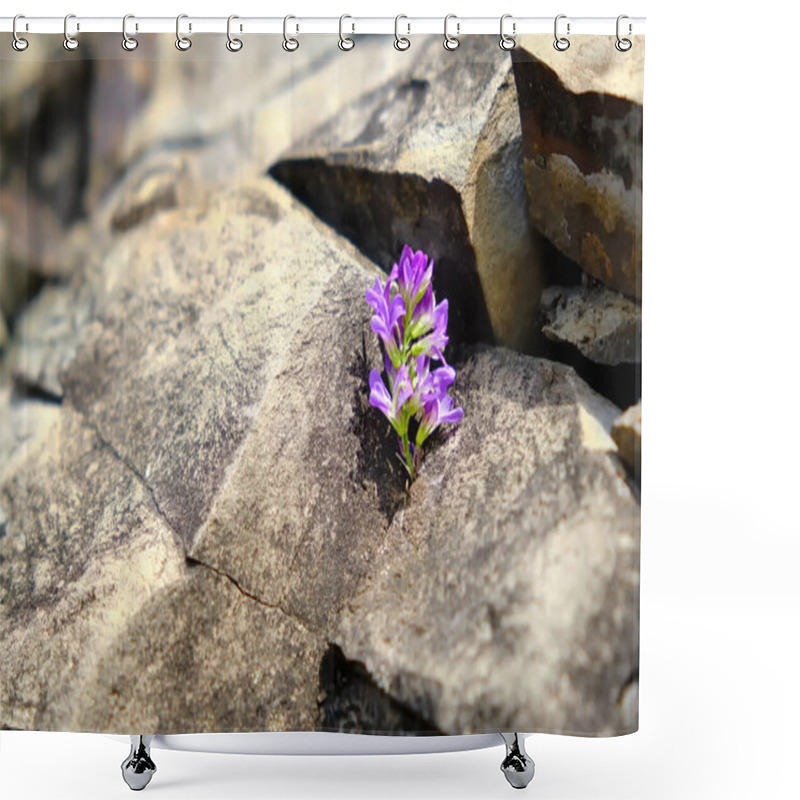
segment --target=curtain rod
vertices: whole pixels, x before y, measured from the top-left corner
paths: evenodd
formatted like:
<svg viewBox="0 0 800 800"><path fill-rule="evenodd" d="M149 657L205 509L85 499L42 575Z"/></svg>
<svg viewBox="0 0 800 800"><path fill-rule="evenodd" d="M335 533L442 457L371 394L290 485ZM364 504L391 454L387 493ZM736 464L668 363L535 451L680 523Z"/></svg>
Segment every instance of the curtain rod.
<svg viewBox="0 0 800 800"><path fill-rule="evenodd" d="M559 16L559 35L605 34L614 35L617 30L617 17L596 18ZM69 15L68 32L74 36L84 33L122 33L122 17L85 17ZM344 34L395 34L395 17L358 17L348 15L341 25ZM485 34L500 34L500 17L450 17L448 29L454 35ZM290 34L338 34L341 30L339 17L306 17L296 16L287 23ZM555 17L517 17L506 15L504 29L509 36L530 33L553 34ZM284 34L284 17L242 17L235 19L232 29L238 34ZM129 35L176 32L176 17L132 17L127 18L126 30ZM18 18L17 34L64 34L65 17L25 17ZM443 34L445 23L444 17L403 17L397 22L400 35L429 34ZM181 30L184 35L215 33L226 34L228 17L198 17L187 15L181 19ZM627 17L623 21L622 36L641 35L645 32L645 17ZM0 17L0 32L12 33L13 17Z"/></svg>

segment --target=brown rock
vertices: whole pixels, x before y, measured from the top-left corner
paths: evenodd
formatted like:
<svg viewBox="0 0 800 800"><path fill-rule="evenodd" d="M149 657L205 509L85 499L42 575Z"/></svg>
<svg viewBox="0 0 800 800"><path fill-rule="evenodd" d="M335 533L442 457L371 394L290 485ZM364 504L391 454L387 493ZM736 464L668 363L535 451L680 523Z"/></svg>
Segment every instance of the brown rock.
<svg viewBox="0 0 800 800"><path fill-rule="evenodd" d="M72 409L65 408L30 440L0 482L0 709L0 725L23 729L52 730L187 732L285 728L314 729L316 717L316 672L323 648L299 623L242 595L230 581L204 568L187 566L179 542L160 516L145 485Z"/></svg>
<svg viewBox="0 0 800 800"><path fill-rule="evenodd" d="M521 36L512 54L520 105L525 157L525 171L532 225L591 276L634 298L641 299L642 87L644 44L639 38L629 52L621 53L614 48L614 37L574 37L568 52L557 52L552 45L552 36Z"/></svg>
<svg viewBox="0 0 800 800"><path fill-rule="evenodd" d="M497 349L476 353L460 371L455 385L465 419L424 462L406 507L395 515L379 553L368 586L349 603L334 639L349 660L363 663L382 691L436 728L449 733L524 729L578 734L623 733L637 729L636 705L621 706L617 700L637 669L639 507L615 458L609 428L618 410L587 387L570 368Z"/></svg>
<svg viewBox="0 0 800 800"><path fill-rule="evenodd" d="M618 293L600 286L564 287L553 286L546 289L542 295L542 309L547 321L542 330L547 338L574 346L587 358L596 363L613 366L624 363L641 363L641 307Z"/></svg>
<svg viewBox="0 0 800 800"><path fill-rule="evenodd" d="M425 250L436 260L436 291L449 299L453 341L496 340L518 349L530 346L533 334L533 319L540 292L538 243L530 230L522 169L522 153L516 91L508 57L485 37L469 37L455 53L442 50L440 40L428 40L403 71L372 92L368 92L288 151L271 172L304 202L387 271L398 256L403 243Z"/></svg>

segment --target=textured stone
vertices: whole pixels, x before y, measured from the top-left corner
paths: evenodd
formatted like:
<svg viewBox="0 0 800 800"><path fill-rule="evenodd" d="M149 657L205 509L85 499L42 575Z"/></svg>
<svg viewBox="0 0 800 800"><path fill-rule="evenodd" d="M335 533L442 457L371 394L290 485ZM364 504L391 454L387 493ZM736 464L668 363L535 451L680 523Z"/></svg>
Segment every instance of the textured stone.
<svg viewBox="0 0 800 800"><path fill-rule="evenodd" d="M523 350L532 343L534 314L540 294L540 250L529 225L522 169L522 146L516 91L508 56L482 37L470 37L454 52L444 51L439 40L427 39L402 73L359 98L290 149L273 169L271 173L379 265L389 269L404 242L426 250L436 261L436 291L449 299L453 341L495 340Z"/></svg>
<svg viewBox="0 0 800 800"><path fill-rule="evenodd" d="M151 53L141 56L134 52L125 82L133 85L144 64L152 64L151 90L145 95L140 112L130 119L111 152L116 168L110 171L106 159L92 165L90 194L99 196L111 172L116 176L124 170L122 190L114 202L117 223L130 224L138 220L123 208L132 199L150 204L155 198L152 170L160 170L159 183L164 191L151 209L202 204L204 196L235 180L261 173L290 145L329 115L337 114L359 94L374 87L401 68L405 61L400 53L387 53L383 41L365 39L352 53L342 53L328 37L309 37L290 60L281 48L281 36L254 36L240 52L232 54L225 49L225 36L206 35L194 41L191 59L176 50L173 37L150 37ZM109 79L95 92L94 100L101 108L108 100ZM164 169L165 165L173 170L172 190ZM139 197L130 198L131 188ZM140 185L143 177L150 186ZM136 173L131 182L128 171Z"/></svg>
<svg viewBox="0 0 800 800"><path fill-rule="evenodd" d="M13 306L13 335L0 370L0 727L111 732L306 729L460 732L569 725L574 732L619 732L636 726L634 694L638 511L608 431L619 410L592 393L570 369L495 349L474 352L458 365L457 398L467 414L461 426L433 438L420 476L408 494L390 426L367 402L369 369L381 363L363 294L380 270L268 178L243 180L240 173L260 174L322 117L337 116L303 143L339 141L338 150L319 155L318 211L353 213L352 239L387 267L405 239L420 246L437 241L437 291L453 303L454 340L499 339L525 348L538 298L537 245L530 229L521 175L522 143L508 56L466 39L457 53L444 53L439 40L405 55L366 40L344 55L322 36L288 59L275 36L253 44L228 58L221 36L197 39L189 61L166 38L146 42L90 85L92 164L75 184L69 124L51 161L66 189L53 206L61 251L46 274L29 241L19 257L40 276L74 274L70 281L45 287L25 311ZM16 94L20 132L42 124ZM283 162L313 183L309 165L293 156ZM76 195L92 215L85 224L72 221ZM98 109L121 111L106 130ZM56 104L53 112L83 120L87 108L66 112ZM4 253L12 214L1 218Z"/></svg>
<svg viewBox="0 0 800 800"><path fill-rule="evenodd" d="M297 621L242 594L231 581L200 566L184 567L180 581L146 598L118 637L97 662L96 702L81 701L75 727L80 730L147 731L177 733L314 730L317 722L318 671L326 644Z"/></svg>
<svg viewBox="0 0 800 800"><path fill-rule="evenodd" d="M370 281L367 263L351 248L342 246L271 180L265 179L229 190L203 210L165 212L120 238L107 256L93 302L95 318L84 328L76 356L61 376L68 397L93 423L133 469L148 481L161 511L189 546L209 510L229 464L254 422L269 382L287 368L287 350L304 332L304 317L326 290L335 294L335 277L342 265L360 263L364 282Z"/></svg>
<svg viewBox="0 0 800 800"><path fill-rule="evenodd" d="M299 623L246 597L227 579L204 568L187 566L181 545L159 515L147 488L73 410L63 409L28 443L0 481L0 506L3 523L0 546L0 725L24 729L53 730L187 732L314 727L316 716L316 674L323 647Z"/></svg>
<svg viewBox="0 0 800 800"><path fill-rule="evenodd" d="M527 729L565 733L623 733L637 729L636 709L617 702L638 666L638 563L639 509L618 462L609 432L617 408L587 388L569 367L500 350L486 350L471 357L457 377L457 397L465 419L425 461L405 507L394 516L367 587L348 605L334 639L349 660L363 663L374 680L389 695L445 733Z"/></svg>
<svg viewBox="0 0 800 800"><path fill-rule="evenodd" d="M54 398L62 398L61 371L73 360L81 331L89 321L89 300L80 283L72 283L66 286L46 286L25 311L17 322L15 333L8 355L8 368L12 376L23 384L26 388L41 391Z"/></svg>
<svg viewBox="0 0 800 800"><path fill-rule="evenodd" d="M542 295L542 310L547 321L542 330L549 339L569 344L577 348L583 356L599 364L612 365L641 362L641 307L634 302L618 293L600 286L563 287L553 286L546 289Z"/></svg>
<svg viewBox="0 0 800 800"><path fill-rule="evenodd" d="M229 574L246 591L280 607L315 629L328 631L332 618L361 582L386 531L388 519L403 496L404 473L395 455L396 439L384 418L367 404L369 368L380 365L380 357L369 327L370 310L364 301L364 291L374 278L363 268L344 265L332 275L325 294L309 308L282 359L283 367L273 376L262 398L251 429L188 555Z"/></svg>
<svg viewBox="0 0 800 800"><path fill-rule="evenodd" d="M532 225L591 276L634 298L641 298L642 90L644 42L640 37L630 51L621 53L614 48L614 36L574 37L569 50L561 54L552 47L552 36L521 36L512 54L521 114L525 156L524 164Z"/></svg>
<svg viewBox="0 0 800 800"><path fill-rule="evenodd" d="M362 295L379 271L328 231L268 178L215 197L202 212L168 211L122 234L101 265L101 278L72 283L90 296L91 316L62 333L73 353L59 369L64 404L47 405L20 398L20 409L48 408L54 416L38 420L23 443L16 440L17 417L4 414L0 431L8 456L0 480L4 533L0 541L1 724L24 728L88 730L150 729L166 731L315 728L320 666L327 640L314 626L323 625L364 574L404 483L387 422L378 414L363 422L368 369L380 362L374 337L365 338L370 313ZM52 311L64 298L62 289L41 304ZM249 581L252 575L274 575L280 583ZM0 399L13 406L8 389ZM236 509L236 497L250 505Z"/></svg>
<svg viewBox="0 0 800 800"><path fill-rule="evenodd" d="M58 416L59 405L48 402L43 402L33 399L19 397L17 392L13 391L12 386L0 378L0 476L11 462L16 452L35 435L40 425L46 425L51 417Z"/></svg>
<svg viewBox="0 0 800 800"><path fill-rule="evenodd" d="M620 455L623 459L633 470L638 481L641 471L641 400L635 405L630 407L615 420L612 429L612 436L619 449Z"/></svg>

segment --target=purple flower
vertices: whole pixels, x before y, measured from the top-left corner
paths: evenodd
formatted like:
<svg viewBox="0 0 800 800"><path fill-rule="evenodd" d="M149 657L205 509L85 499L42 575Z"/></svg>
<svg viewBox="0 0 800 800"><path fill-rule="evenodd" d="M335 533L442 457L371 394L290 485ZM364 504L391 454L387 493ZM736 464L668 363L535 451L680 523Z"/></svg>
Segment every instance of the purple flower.
<svg viewBox="0 0 800 800"><path fill-rule="evenodd" d="M399 263L394 265L390 277L395 276L398 280L400 293L407 305L414 305L419 301L430 284L433 270L433 259L428 264L428 257L422 250L414 252L409 246L405 245L401 254Z"/></svg>
<svg viewBox="0 0 800 800"><path fill-rule="evenodd" d="M425 403L423 417L420 422L416 438L417 448L442 424L456 424L463 418L463 410L459 407L453 407L453 399L445 393L430 395Z"/></svg>
<svg viewBox="0 0 800 800"><path fill-rule="evenodd" d="M373 331L379 335L386 351L394 363L399 355L399 345L402 335L400 323L406 312L404 301L400 295L396 295L393 299L389 300L390 284L388 280L385 287L381 284L380 280L376 278L374 287L366 291L366 302L377 312L371 319L370 326Z"/></svg>
<svg viewBox="0 0 800 800"><path fill-rule="evenodd" d="M422 444L441 424L455 424L463 418L462 408L454 408L452 398L446 393L457 377L455 370L445 362L443 352L447 345L448 300L436 303L432 282L434 262L422 251L414 251L405 244L398 262L394 264L385 285L377 278L374 286L366 291L366 300L374 312L369 325L378 336L383 347L386 384L377 370L372 370L369 381L370 389L369 402L386 416L398 434L403 459L411 479L415 477L422 454ZM410 441L409 428L412 418L416 420L417 432L414 443ZM442 365L432 369L432 361L440 361Z"/></svg>
<svg viewBox="0 0 800 800"><path fill-rule="evenodd" d="M398 370L395 377L391 380L392 388L391 396L382 380L378 370L371 370L369 383L371 391L369 399L370 405L381 410L398 432L402 422L401 412L404 405L414 392L406 366L402 365Z"/></svg>
<svg viewBox="0 0 800 800"><path fill-rule="evenodd" d="M449 341L446 332L448 321L448 302L446 299L434 308L431 317L433 330L414 344L411 350L412 355L426 352L431 354L439 360L443 360L442 353Z"/></svg>

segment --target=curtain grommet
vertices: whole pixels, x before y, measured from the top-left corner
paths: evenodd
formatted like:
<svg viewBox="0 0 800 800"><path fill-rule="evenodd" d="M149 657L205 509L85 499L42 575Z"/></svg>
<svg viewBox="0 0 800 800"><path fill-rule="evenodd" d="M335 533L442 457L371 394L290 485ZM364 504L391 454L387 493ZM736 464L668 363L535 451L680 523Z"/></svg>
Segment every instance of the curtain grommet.
<svg viewBox="0 0 800 800"><path fill-rule="evenodd" d="M130 14L126 14L123 18L122 27L122 40L121 44L122 48L128 52L134 51L138 47L139 41L134 37L130 36L127 32L127 23L129 19L135 19L134 15Z"/></svg>
<svg viewBox="0 0 800 800"><path fill-rule="evenodd" d="M632 47L632 41L627 38L622 38L620 35L620 24L623 19L629 19L628 15L621 15L617 17L616 26L616 37L615 48L620 52L628 52ZM628 31L629 35L632 33L632 25L629 22L628 26L629 30Z"/></svg>
<svg viewBox="0 0 800 800"><path fill-rule="evenodd" d="M19 52L23 52L28 48L29 44L28 40L19 36L17 29L18 20L25 19L25 15L19 14L14 16L12 26L12 46L15 51Z"/></svg>
<svg viewBox="0 0 800 800"><path fill-rule="evenodd" d="M570 46L570 42L565 36L559 36L558 29L558 24L560 19L566 19L568 15L560 14L555 17L554 26L554 40L553 45L556 50L560 52L566 51ZM567 21L566 31L566 35L570 35L570 23Z"/></svg>
<svg viewBox="0 0 800 800"><path fill-rule="evenodd" d="M290 20L294 20L297 18L292 15L288 15L284 18L283 29L283 40L282 47L287 52L293 52L297 50L300 44L298 39L288 35L288 24ZM296 31L299 32L299 26L296 26Z"/></svg>
<svg viewBox="0 0 800 800"><path fill-rule="evenodd" d="M178 50L184 52L188 50L192 45L191 39L181 33L180 26L181 20L188 18L188 14L179 14L176 19L176 38L175 45ZM191 22L189 25L189 31L191 34Z"/></svg>
<svg viewBox="0 0 800 800"><path fill-rule="evenodd" d="M240 17L236 15L229 15L227 22L227 36L226 47L229 52L235 53L240 51L243 47L243 42L240 38L232 36L231 29L231 25L232 21ZM241 31L241 25L240 27L240 33Z"/></svg>
<svg viewBox="0 0 800 800"><path fill-rule="evenodd" d="M402 14L395 17L394 44L395 49L401 52L408 50L411 45L410 39L408 37L410 34L410 23L407 23L407 36L400 36L399 31L399 23L401 19L407 19L406 15Z"/></svg>
<svg viewBox="0 0 800 800"><path fill-rule="evenodd" d="M68 28L69 20L77 18L75 14L67 14L64 19L64 38L63 45L64 49L71 52L77 49L79 45L78 39L70 34ZM79 22L76 25L76 30L79 31Z"/></svg>
<svg viewBox="0 0 800 800"><path fill-rule="evenodd" d="M505 21L512 18L512 14L504 14L500 20L500 36L499 45L501 49L507 52L513 50L516 46L516 41L514 37L516 34L516 23L512 21L512 34L510 35L506 34L504 30Z"/></svg>
<svg viewBox="0 0 800 800"><path fill-rule="evenodd" d="M353 49L355 45L355 41L352 38L344 36L343 28L344 20L353 18L348 14L343 14L339 20L339 39L338 46L340 50L347 52ZM351 23L351 32L354 32L355 25Z"/></svg>
<svg viewBox="0 0 800 800"><path fill-rule="evenodd" d="M456 35L454 36L449 33L448 26L451 19L457 19L457 15L453 14L449 14L445 17L444 24L444 34L443 45L445 49L452 52L458 48L460 44L460 40L458 39L458 35L460 32L460 23L456 21Z"/></svg>

